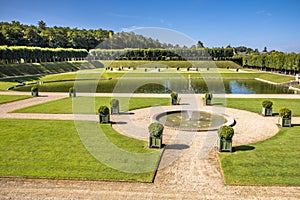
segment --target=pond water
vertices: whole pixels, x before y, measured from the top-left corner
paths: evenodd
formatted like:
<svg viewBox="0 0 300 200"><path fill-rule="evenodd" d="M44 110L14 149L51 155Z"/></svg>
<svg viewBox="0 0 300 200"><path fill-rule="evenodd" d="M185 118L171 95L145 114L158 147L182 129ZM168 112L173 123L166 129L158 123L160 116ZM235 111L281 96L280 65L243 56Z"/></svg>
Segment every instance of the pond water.
<svg viewBox="0 0 300 200"><path fill-rule="evenodd" d="M172 128L183 130L197 130L214 129L218 129L219 127L227 122L227 120L222 116L206 112L200 111L196 111L184 110L182 111L171 111L159 114L155 119L167 126L174 127Z"/></svg>
<svg viewBox="0 0 300 200"><path fill-rule="evenodd" d="M288 89L288 87L278 86L254 80L216 80L212 79L204 81L203 79L194 79L189 83L188 81L179 79L180 80L172 79L167 80L165 79L155 79L154 81L140 80L135 80L119 81L115 88L114 87L115 92L126 92L133 91L136 93L170 93L170 91L175 91L179 93L204 93L209 92L217 94L219 93L234 94L282 94L293 93L293 91Z"/></svg>
<svg viewBox="0 0 300 200"><path fill-rule="evenodd" d="M216 94L283 94L294 93L294 91L288 89L288 87L278 86L254 80L230 80L226 79L222 80L212 79L205 80L201 79L191 79L191 81L187 81L186 79L162 78L131 78L129 79L96 80L77 81L75 85L78 92L99 93L170 93L171 91L175 91L179 93L203 93L210 92ZM45 83L39 86L39 91L44 92L68 92L69 88L74 86L74 81L63 81L65 82L49 83ZM32 85L25 85L27 86L15 88L16 90L29 91Z"/></svg>

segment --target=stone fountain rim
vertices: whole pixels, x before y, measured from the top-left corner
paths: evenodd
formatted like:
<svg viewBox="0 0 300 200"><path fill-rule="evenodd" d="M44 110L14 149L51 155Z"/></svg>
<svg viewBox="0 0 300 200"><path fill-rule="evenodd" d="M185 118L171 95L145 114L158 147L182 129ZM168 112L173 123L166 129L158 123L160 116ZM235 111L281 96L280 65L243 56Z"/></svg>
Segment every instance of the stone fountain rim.
<svg viewBox="0 0 300 200"><path fill-rule="evenodd" d="M224 117L227 121L227 122L219 126L212 127L206 128L185 128L175 127L164 125L164 126L169 128L171 129L183 131L197 132L210 131L215 131L219 129L219 127L226 125L229 126L234 126L235 124L235 119L232 117L223 113L217 113L209 110L197 109L199 110L183 109L171 109L173 110L168 110L163 112L157 113L152 116L151 119L152 122L157 122L161 123L158 119L159 116L165 113L170 113L187 112L189 111L194 112L192 111L201 112L205 112L211 114L218 115Z"/></svg>

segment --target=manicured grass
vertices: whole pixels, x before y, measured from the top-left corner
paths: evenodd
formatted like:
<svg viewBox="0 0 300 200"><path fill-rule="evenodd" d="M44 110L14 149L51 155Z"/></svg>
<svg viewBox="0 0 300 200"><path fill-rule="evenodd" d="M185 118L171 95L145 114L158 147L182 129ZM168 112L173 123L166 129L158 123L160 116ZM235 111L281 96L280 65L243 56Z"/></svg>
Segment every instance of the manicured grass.
<svg viewBox="0 0 300 200"><path fill-rule="evenodd" d="M13 112L32 113L58 113L69 114L73 113L73 107L74 109L74 113L97 113L97 109L102 105L106 105L110 108L111 97L77 97L75 98L66 98L37 105L21 109L15 111ZM140 98L136 97L132 98L128 98L122 97L124 98L117 98L120 103L120 112L141 108L159 105L170 105L170 98Z"/></svg>
<svg viewBox="0 0 300 200"><path fill-rule="evenodd" d="M300 90L300 85L296 85L292 87L299 88Z"/></svg>
<svg viewBox="0 0 300 200"><path fill-rule="evenodd" d="M114 169L104 164L91 155L82 143L83 136L79 136L73 121L42 120L12 119L0 119L0 125L1 129L0 136L0 160L0 176L32 177L45 178L59 178L120 180L151 182L154 174L155 168L162 151L152 150L145 148L146 142L141 141L121 135L112 129L110 125L98 125L90 121L81 122L86 128L95 126L102 129L106 136L99 137L95 134L88 136L97 142L92 147L94 152L105 152L105 156L110 161L114 161L113 165L117 168L124 165L130 169L135 169L136 165L134 161L130 160L124 160L120 155L112 151L108 151L107 145L101 143L107 138L112 143L126 152L140 153L142 156L146 153L151 153L153 159L149 161L145 161L145 168L150 166L151 171L147 172L139 173L129 173ZM91 129L90 133L94 131Z"/></svg>
<svg viewBox="0 0 300 200"><path fill-rule="evenodd" d="M2 104L11 102L25 99L30 98L31 98L31 96L23 95L0 95L0 104Z"/></svg>
<svg viewBox="0 0 300 200"><path fill-rule="evenodd" d="M235 147L236 152L232 154L219 154L219 158L221 162L223 173L227 184L246 185L287 185L300 186L300 157L299 155L300 147L299 143L300 139L300 126L290 128L282 128L276 136L264 141L244 146ZM247 150L247 149L255 148L252 150Z"/></svg>
<svg viewBox="0 0 300 200"><path fill-rule="evenodd" d="M296 79L292 76L283 75L277 74L266 73L262 73L260 74L255 78L260 78L265 80L277 83L289 82L290 81L295 80Z"/></svg>
<svg viewBox="0 0 300 200"><path fill-rule="evenodd" d="M277 115L280 108L286 107L292 110L292 115L295 116L300 116L300 99L287 99L267 98L227 98L226 101L226 107L234 108L244 110L251 111L249 112L261 113L262 102L265 100L269 100L273 102L273 114L277 113ZM213 99L213 103L224 102L224 100L218 100L217 98Z"/></svg>

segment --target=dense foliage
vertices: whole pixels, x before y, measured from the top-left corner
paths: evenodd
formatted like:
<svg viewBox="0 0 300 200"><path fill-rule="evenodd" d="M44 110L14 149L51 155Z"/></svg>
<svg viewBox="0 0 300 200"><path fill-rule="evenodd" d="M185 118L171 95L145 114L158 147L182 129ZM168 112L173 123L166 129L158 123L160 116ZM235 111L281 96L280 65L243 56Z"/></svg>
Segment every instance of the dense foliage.
<svg viewBox="0 0 300 200"><path fill-rule="evenodd" d="M148 127L148 130L150 134L156 137L160 137L162 135L164 128L165 127L161 124L157 122L153 122L155 123L151 123Z"/></svg>
<svg viewBox="0 0 300 200"><path fill-rule="evenodd" d="M262 106L265 108L272 108L273 104L273 102L268 100L266 100L262 102Z"/></svg>
<svg viewBox="0 0 300 200"><path fill-rule="evenodd" d="M285 54L281 52L272 52L268 54L247 55L243 57L243 65L246 66L253 67L257 67L270 71L274 70L284 72L284 71L291 72L299 72L300 68L300 54L293 53Z"/></svg>
<svg viewBox="0 0 300 200"><path fill-rule="evenodd" d="M291 117L292 111L290 109L286 108L283 108L279 110L279 115L282 117L286 117L287 118Z"/></svg>
<svg viewBox="0 0 300 200"><path fill-rule="evenodd" d="M98 113L104 115L108 115L109 113L109 108L106 106L100 106L98 110Z"/></svg>
<svg viewBox="0 0 300 200"><path fill-rule="evenodd" d="M61 48L45 48L35 47L17 46L13 46L9 47L5 46L0 46L0 60L1 62L6 64L13 63L22 63L20 62L28 63L53 62L60 61L81 60L85 58L88 54L87 50L83 49Z"/></svg>
<svg viewBox="0 0 300 200"><path fill-rule="evenodd" d="M74 48L93 49L100 43L107 39L110 31L101 29L95 30L89 30L73 28L65 27L47 27L44 21L38 21L38 26L28 25L21 24L20 22L12 21L11 23L7 22L0 22L0 45L15 46L36 46L40 47L61 48Z"/></svg>
<svg viewBox="0 0 300 200"><path fill-rule="evenodd" d="M90 59L95 60L212 60L210 59L217 60L229 60L233 55L233 49L231 48L186 48L164 49L160 48L128 49L100 49L96 49L90 50Z"/></svg>
<svg viewBox="0 0 300 200"><path fill-rule="evenodd" d="M212 93L206 93L205 95L205 99L207 99L211 100L213 96Z"/></svg>
<svg viewBox="0 0 300 200"><path fill-rule="evenodd" d="M118 107L119 105L119 100L117 99L112 99L110 103L111 106L114 107Z"/></svg>
<svg viewBox="0 0 300 200"><path fill-rule="evenodd" d="M225 125L221 127L218 129L218 134L220 138L225 139L232 139L232 138L234 134L234 129L230 126Z"/></svg>

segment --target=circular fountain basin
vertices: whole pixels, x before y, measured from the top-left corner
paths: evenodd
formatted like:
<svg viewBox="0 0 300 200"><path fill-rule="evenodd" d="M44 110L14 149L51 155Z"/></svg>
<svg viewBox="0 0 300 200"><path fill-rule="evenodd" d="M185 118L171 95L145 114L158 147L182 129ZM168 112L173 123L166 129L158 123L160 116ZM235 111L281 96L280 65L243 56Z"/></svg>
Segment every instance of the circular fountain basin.
<svg viewBox="0 0 300 200"><path fill-rule="evenodd" d="M234 119L224 114L218 114L207 111L191 110L175 110L173 111L169 111L158 114L153 117L154 119L155 120L169 127L180 130L189 131L200 131L217 130L220 126L225 125L233 125L234 123Z"/></svg>

